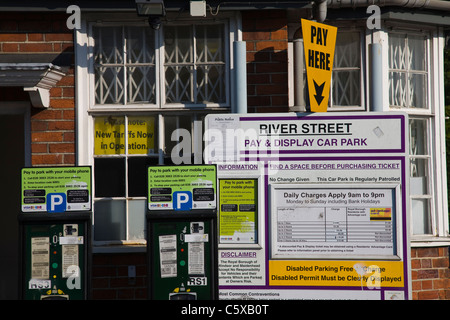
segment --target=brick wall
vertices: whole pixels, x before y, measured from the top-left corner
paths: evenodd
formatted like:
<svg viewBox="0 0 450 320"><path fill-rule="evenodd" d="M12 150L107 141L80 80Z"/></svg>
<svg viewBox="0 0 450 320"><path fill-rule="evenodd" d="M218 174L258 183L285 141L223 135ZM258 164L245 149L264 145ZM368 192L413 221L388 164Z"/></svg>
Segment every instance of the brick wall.
<svg viewBox="0 0 450 320"><path fill-rule="evenodd" d="M74 68L73 31L66 28L66 20L68 15L60 14L21 13L0 13L0 54L8 54L33 55L40 54L53 57L52 63L65 69L66 74L50 92L50 107L46 109L31 108L31 138L32 164L37 166L44 165L75 165L75 115L74 108L75 104L74 89ZM16 100L29 101L28 94L24 93L22 88L14 88L2 87L0 91L1 100Z"/></svg>
<svg viewBox="0 0 450 320"><path fill-rule="evenodd" d="M411 253L411 270L413 297L414 300L450 300L450 280L449 257L449 247L432 247L430 248L412 248Z"/></svg>
<svg viewBox="0 0 450 320"><path fill-rule="evenodd" d="M242 12L242 27L243 41L246 41L247 51L247 92L248 112L256 113L271 112L288 112L288 75L287 56L288 36L286 11L282 10L259 10L255 11Z"/></svg>
<svg viewBox="0 0 450 320"><path fill-rule="evenodd" d="M93 255L92 276L92 299L97 300L138 300L147 298L147 266L146 261L147 257L146 253L131 253L127 254L97 254ZM132 278L128 277L128 266L135 266L136 270L136 278Z"/></svg>

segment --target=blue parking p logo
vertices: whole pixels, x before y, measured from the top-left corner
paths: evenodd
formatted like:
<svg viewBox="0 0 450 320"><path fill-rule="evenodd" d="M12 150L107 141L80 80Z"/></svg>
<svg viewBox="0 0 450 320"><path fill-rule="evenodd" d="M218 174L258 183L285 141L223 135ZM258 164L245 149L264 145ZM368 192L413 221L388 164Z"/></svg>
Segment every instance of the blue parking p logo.
<svg viewBox="0 0 450 320"><path fill-rule="evenodd" d="M46 197L47 208L47 212L53 212L57 213L66 211L66 194L64 193L48 193Z"/></svg>
<svg viewBox="0 0 450 320"><path fill-rule="evenodd" d="M173 193L173 209L176 210L180 210L184 211L191 210L192 208L192 193L189 191L177 191Z"/></svg>

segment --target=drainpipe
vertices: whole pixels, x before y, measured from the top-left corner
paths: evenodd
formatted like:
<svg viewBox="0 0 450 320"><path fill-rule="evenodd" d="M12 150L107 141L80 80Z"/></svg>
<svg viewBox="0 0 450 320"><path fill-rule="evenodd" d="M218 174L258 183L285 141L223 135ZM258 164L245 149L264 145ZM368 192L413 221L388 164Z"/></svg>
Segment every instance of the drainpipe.
<svg viewBox="0 0 450 320"><path fill-rule="evenodd" d="M305 103L304 90L305 85L304 76L304 53L303 40L300 36L294 37L293 43L294 49L294 57L293 61L294 65L294 106L292 110L300 112L306 112L306 107ZM296 36L298 32L297 30Z"/></svg>
<svg viewBox="0 0 450 320"><path fill-rule="evenodd" d="M326 19L327 13L327 0L314 0L314 18L317 22L321 23Z"/></svg>
<svg viewBox="0 0 450 320"><path fill-rule="evenodd" d="M382 47L380 43L370 43L370 65L371 69L370 86L371 99L370 110L374 112L383 112L383 88L382 65Z"/></svg>
<svg viewBox="0 0 450 320"><path fill-rule="evenodd" d="M328 8L346 8L367 7L371 5L376 5L380 7L393 6L412 8L418 8L434 10L441 10L450 11L450 1L434 0L326 0Z"/></svg>
<svg viewBox="0 0 450 320"><path fill-rule="evenodd" d="M246 56L246 41L233 41L234 63L235 85L235 100L232 104L232 113L247 114L247 83Z"/></svg>

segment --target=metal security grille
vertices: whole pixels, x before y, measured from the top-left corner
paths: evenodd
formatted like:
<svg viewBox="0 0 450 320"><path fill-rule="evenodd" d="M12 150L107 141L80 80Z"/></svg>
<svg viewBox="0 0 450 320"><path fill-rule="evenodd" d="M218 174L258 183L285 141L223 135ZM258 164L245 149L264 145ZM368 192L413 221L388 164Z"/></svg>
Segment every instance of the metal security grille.
<svg viewBox="0 0 450 320"><path fill-rule="evenodd" d="M389 33L389 101L391 106L410 108L427 108L427 81L428 76L427 67L427 53L426 49L427 41L426 36L420 35L401 34Z"/></svg>
<svg viewBox="0 0 450 320"><path fill-rule="evenodd" d="M332 106L361 106L361 53L360 32L338 32L335 50L334 62L332 78Z"/></svg>
<svg viewBox="0 0 450 320"><path fill-rule="evenodd" d="M223 24L209 24L207 25L191 25L169 26L164 26L164 45L165 103L186 103L195 104L222 103L226 101L225 88L225 68L224 37L224 28Z"/></svg>
<svg viewBox="0 0 450 320"><path fill-rule="evenodd" d="M155 32L149 28L126 26L120 26L118 27L94 27L93 31L95 40L94 53L95 87L95 100L96 104L125 104L148 103L152 104L156 103L156 82L155 72L156 68L155 59Z"/></svg>

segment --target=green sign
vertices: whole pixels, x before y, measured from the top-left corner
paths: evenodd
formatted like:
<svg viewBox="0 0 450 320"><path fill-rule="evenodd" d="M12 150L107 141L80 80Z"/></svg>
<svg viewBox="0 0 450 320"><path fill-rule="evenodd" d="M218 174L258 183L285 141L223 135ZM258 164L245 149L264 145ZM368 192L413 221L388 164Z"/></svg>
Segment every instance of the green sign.
<svg viewBox="0 0 450 320"><path fill-rule="evenodd" d="M32 168L22 168L22 197L21 204L22 212L48 212L87 211L91 211L91 167L36 167Z"/></svg>
<svg viewBox="0 0 450 320"><path fill-rule="evenodd" d="M257 239L256 229L257 205L257 179L219 179L219 185L220 203L219 207L220 225L220 243L256 243Z"/></svg>
<svg viewBox="0 0 450 320"><path fill-rule="evenodd" d="M148 210L174 210L187 211L199 209L216 209L216 165L187 165L185 166L153 166L148 168Z"/></svg>

